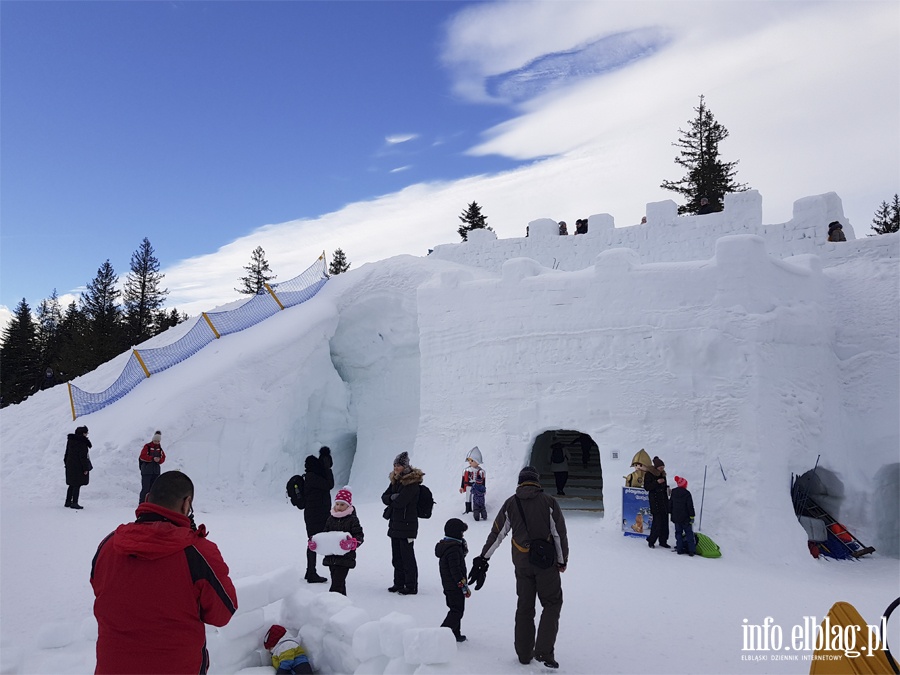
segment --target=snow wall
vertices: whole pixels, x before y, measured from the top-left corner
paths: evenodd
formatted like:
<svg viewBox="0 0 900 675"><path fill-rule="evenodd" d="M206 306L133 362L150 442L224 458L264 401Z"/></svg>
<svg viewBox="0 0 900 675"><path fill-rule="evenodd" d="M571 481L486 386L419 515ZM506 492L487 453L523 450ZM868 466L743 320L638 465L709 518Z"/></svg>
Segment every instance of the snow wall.
<svg viewBox="0 0 900 675"><path fill-rule="evenodd" d="M606 230L592 225L588 235L557 237L551 220L531 222L529 238L497 241L491 232L473 232L469 243L439 247L427 258L403 256L363 266L330 280L315 298L240 333L217 340L183 363L149 379L116 404L78 420L91 428L93 464L90 492L128 502L135 498L135 454L156 428L164 428L169 467L188 471L209 501L283 501L284 483L322 443L333 447L337 482L353 484L356 500L378 499L396 453L409 449L440 502L454 500L465 452L476 443L483 450L490 478L489 511L510 493L538 435L549 429L576 429L590 434L599 445L607 495L603 529L616 530L620 521L618 490L633 453L642 448L664 459L671 473L687 476L697 504L706 466L703 525L727 550L764 559L809 558L789 497L790 475L804 473L816 464L831 475L832 514L881 554L899 555L897 502L900 498L900 391L898 267L898 234L855 239L835 194L798 200L791 223L758 226L759 195L744 193L730 197L722 214L676 219L667 205L648 205L648 225ZM73 428L65 388L61 385L1 411L3 490L9 498L42 499L59 491L62 444ZM79 379L78 386L98 391L117 377L127 353ZM845 221L846 243L823 242L828 221ZM153 348L176 340L187 323L144 344Z"/></svg>

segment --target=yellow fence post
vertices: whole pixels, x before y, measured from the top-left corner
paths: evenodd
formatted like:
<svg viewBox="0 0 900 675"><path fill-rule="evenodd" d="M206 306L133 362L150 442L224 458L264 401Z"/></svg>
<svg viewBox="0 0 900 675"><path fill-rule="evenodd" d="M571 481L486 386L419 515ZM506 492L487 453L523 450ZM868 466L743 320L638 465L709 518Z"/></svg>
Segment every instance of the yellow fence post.
<svg viewBox="0 0 900 675"><path fill-rule="evenodd" d="M220 339L220 335L216 329L208 315L203 311L202 315L215 335L216 339Z"/></svg>
<svg viewBox="0 0 900 675"><path fill-rule="evenodd" d="M279 306L281 310L284 310L285 308L281 302L268 283L263 283L266 289L274 299Z"/></svg>
<svg viewBox="0 0 900 675"><path fill-rule="evenodd" d="M319 256L318 260L323 260L324 264L324 270L323 270L326 278L330 278L330 275L328 273L328 269L327 262L326 253L323 249L323 253Z"/></svg>
<svg viewBox="0 0 900 675"><path fill-rule="evenodd" d="M70 382L67 382L68 391L69 395L73 422L76 418L76 415L73 396Z"/></svg>
<svg viewBox="0 0 900 675"><path fill-rule="evenodd" d="M146 377L149 378L151 374L137 350L133 350L133 353L145 373Z"/></svg>

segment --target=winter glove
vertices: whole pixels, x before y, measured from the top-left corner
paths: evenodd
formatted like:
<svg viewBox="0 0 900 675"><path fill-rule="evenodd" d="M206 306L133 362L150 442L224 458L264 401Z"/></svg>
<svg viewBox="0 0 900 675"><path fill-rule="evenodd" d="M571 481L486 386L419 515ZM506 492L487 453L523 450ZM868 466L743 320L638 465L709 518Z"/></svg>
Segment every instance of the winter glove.
<svg viewBox="0 0 900 675"><path fill-rule="evenodd" d="M395 501L398 498L399 494L400 493L395 493L390 496L391 501Z"/></svg>
<svg viewBox="0 0 900 675"><path fill-rule="evenodd" d="M486 575L489 567L489 563L487 559L481 556L479 556L474 558L472 567L468 579L469 584L474 584L475 590L479 590L484 584L486 579Z"/></svg>
<svg viewBox="0 0 900 675"><path fill-rule="evenodd" d="M458 586L462 591L466 598L470 598L472 593L466 579L465 578L458 582Z"/></svg>
<svg viewBox="0 0 900 675"><path fill-rule="evenodd" d="M689 520L689 521L692 526L694 522L694 518L692 515Z"/></svg>
<svg viewBox="0 0 900 675"><path fill-rule="evenodd" d="M308 542L308 548L309 550L314 552L316 550L317 546L316 542L314 540L310 539Z"/></svg>
<svg viewBox="0 0 900 675"><path fill-rule="evenodd" d="M348 536L347 538L339 542L340 548L345 551L354 551L358 546L358 541L355 537Z"/></svg>

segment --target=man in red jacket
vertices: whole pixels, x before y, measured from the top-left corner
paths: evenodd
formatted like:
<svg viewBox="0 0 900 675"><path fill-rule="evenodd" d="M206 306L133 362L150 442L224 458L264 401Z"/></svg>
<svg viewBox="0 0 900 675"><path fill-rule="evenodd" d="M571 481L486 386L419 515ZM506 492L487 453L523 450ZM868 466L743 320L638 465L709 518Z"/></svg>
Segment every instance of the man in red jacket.
<svg viewBox="0 0 900 675"><path fill-rule="evenodd" d="M225 626L237 609L236 594L225 563L216 545L207 539L205 525L194 526L192 504L194 488L189 477L178 471L168 471L155 481L146 501L136 509L136 522L121 525L101 542L92 562L91 583L95 594L94 613L98 623L97 662L95 673L138 674L166 674L206 673L209 665L204 625Z"/></svg>

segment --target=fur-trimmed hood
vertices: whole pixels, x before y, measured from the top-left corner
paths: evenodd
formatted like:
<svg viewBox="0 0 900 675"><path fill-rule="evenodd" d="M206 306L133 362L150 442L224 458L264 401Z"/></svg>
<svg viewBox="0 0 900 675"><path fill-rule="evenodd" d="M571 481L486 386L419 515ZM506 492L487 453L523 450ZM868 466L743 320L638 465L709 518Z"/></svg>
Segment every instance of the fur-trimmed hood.
<svg viewBox="0 0 900 675"><path fill-rule="evenodd" d="M423 482L424 472L417 468L411 467L409 471L405 473L401 473L399 477L392 471L389 475L390 483L393 485L399 482L403 486L416 484L420 484Z"/></svg>

